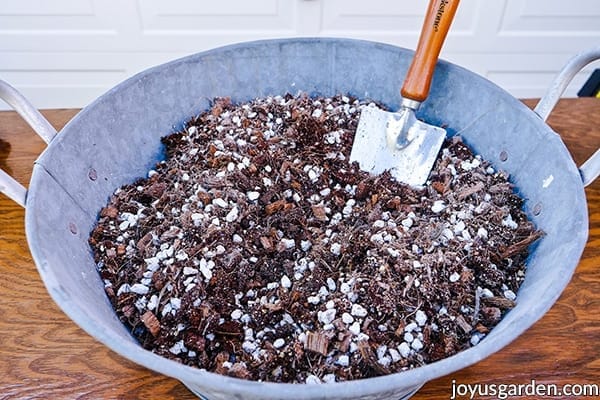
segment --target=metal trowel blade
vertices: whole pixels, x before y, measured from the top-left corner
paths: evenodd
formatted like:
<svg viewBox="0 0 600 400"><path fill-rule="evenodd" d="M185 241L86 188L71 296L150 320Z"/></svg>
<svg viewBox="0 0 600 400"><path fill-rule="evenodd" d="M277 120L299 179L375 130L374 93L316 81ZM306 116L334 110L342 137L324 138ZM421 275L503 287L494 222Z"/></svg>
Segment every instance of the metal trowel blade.
<svg viewBox="0 0 600 400"><path fill-rule="evenodd" d="M416 119L411 122L408 132L409 143L401 149L388 144L389 129L393 129L394 123L404 116L400 113L413 111L404 109L397 112L389 112L373 107L364 107L361 113L350 157L350 162L357 161L361 170L375 174L381 174L387 169L397 181L413 186L417 186L425 184L446 136L446 131L442 128L427 124Z"/></svg>

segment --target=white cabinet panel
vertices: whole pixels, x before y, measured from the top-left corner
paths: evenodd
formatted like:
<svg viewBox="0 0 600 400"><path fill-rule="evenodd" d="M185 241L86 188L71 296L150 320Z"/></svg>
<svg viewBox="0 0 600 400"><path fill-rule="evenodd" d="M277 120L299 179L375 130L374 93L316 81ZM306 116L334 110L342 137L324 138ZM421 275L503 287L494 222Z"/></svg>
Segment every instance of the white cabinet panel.
<svg viewBox="0 0 600 400"><path fill-rule="evenodd" d="M113 29L110 25L96 16L92 0L85 0L77 1L71 0L49 1L17 0L3 0L0 4L0 35L18 40L20 36L52 35L58 33L84 34L90 31L104 30L109 31Z"/></svg>
<svg viewBox="0 0 600 400"><path fill-rule="evenodd" d="M93 15L93 7L90 0L54 0L50 1L44 0L31 0L27 1L21 0L3 0L1 4L0 15L7 16L63 16L70 15L74 16L89 15Z"/></svg>
<svg viewBox="0 0 600 400"><path fill-rule="evenodd" d="M503 50L511 48L524 53L533 52L568 52L575 53L584 48L600 45L600 0L582 0L560 1L556 0L534 1L506 0L506 5L498 31L497 40L497 46Z"/></svg>
<svg viewBox="0 0 600 400"><path fill-rule="evenodd" d="M200 1L172 0L168 1L158 0L139 0L138 5L142 22L142 29L175 33L183 31L189 31L213 33L228 31L256 31L292 29L293 25L294 2L287 0L262 0L244 1L236 0Z"/></svg>
<svg viewBox="0 0 600 400"><path fill-rule="evenodd" d="M323 2L322 32L344 32L357 30L363 31L413 32L420 29L420 22L424 14L423 4L419 2L392 2L384 0L372 0L368 1L352 0L332 0Z"/></svg>
<svg viewBox="0 0 600 400"><path fill-rule="evenodd" d="M420 31L425 12L427 1L405 1L373 0L368 1L356 0L328 0L323 2L322 33L353 32L364 35L370 35L385 32L393 35L398 34L415 36ZM463 0L459 11L456 16L452 29L456 31L468 31L472 29L472 25L476 0Z"/></svg>
<svg viewBox="0 0 600 400"><path fill-rule="evenodd" d="M558 36L566 33L587 35L591 32L600 32L599 20L600 16L600 2L596 0L573 0L566 2L562 0L531 1L513 0L508 0L502 24L502 32L538 32Z"/></svg>

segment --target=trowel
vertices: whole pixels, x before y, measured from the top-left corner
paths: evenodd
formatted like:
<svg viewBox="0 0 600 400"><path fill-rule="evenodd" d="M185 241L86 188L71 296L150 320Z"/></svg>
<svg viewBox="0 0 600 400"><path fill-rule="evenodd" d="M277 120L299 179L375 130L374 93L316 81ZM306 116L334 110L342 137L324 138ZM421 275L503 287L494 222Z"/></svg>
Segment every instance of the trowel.
<svg viewBox="0 0 600 400"><path fill-rule="evenodd" d="M397 181L416 186L425 184L446 136L446 130L426 123L417 119L416 112L421 104L428 96L434 71L442 45L448 32L460 0L430 0L417 48L400 92L402 97L399 110L395 112L384 111L377 107L367 106L362 109L350 157L350 162L357 161L361 170L377 174L388 170Z"/></svg>

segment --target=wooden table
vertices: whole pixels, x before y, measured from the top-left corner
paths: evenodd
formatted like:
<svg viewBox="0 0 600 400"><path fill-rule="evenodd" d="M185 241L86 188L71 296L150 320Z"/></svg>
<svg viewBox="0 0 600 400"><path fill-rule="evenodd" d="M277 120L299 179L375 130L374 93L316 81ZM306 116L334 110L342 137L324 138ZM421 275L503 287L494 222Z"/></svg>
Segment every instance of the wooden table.
<svg viewBox="0 0 600 400"><path fill-rule="evenodd" d="M47 294L30 255L24 231L24 210L0 194L0 399L42 398L47 399L193 399L193 395L178 381L155 373L125 360L91 338L62 313ZM452 381L459 383L509 383L528 384L533 378L538 382L562 384L600 384L600 180L586 189L590 216L590 238L583 257L571 282L558 301L545 317L514 342L496 354L471 367L426 384L413 399L448 399L452 393ZM564 139L576 162L580 165L600 144L600 99L587 98L562 100L548 122ZM0 166L25 184L29 181L33 162L45 145L14 112L0 112ZM62 109L42 112L59 130L78 110ZM526 101L529 106L536 102Z"/></svg>

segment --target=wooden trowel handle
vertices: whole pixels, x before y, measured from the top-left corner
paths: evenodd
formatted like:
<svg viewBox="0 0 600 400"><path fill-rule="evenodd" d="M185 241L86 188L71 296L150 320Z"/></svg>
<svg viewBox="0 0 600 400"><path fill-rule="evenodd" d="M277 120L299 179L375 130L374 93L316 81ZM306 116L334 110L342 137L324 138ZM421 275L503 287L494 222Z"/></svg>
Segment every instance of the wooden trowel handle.
<svg viewBox="0 0 600 400"><path fill-rule="evenodd" d="M431 81L441 48L448 32L458 6L460 0L430 0L428 8L415 54L406 76L401 91L402 97L421 102L425 100L429 93Z"/></svg>

